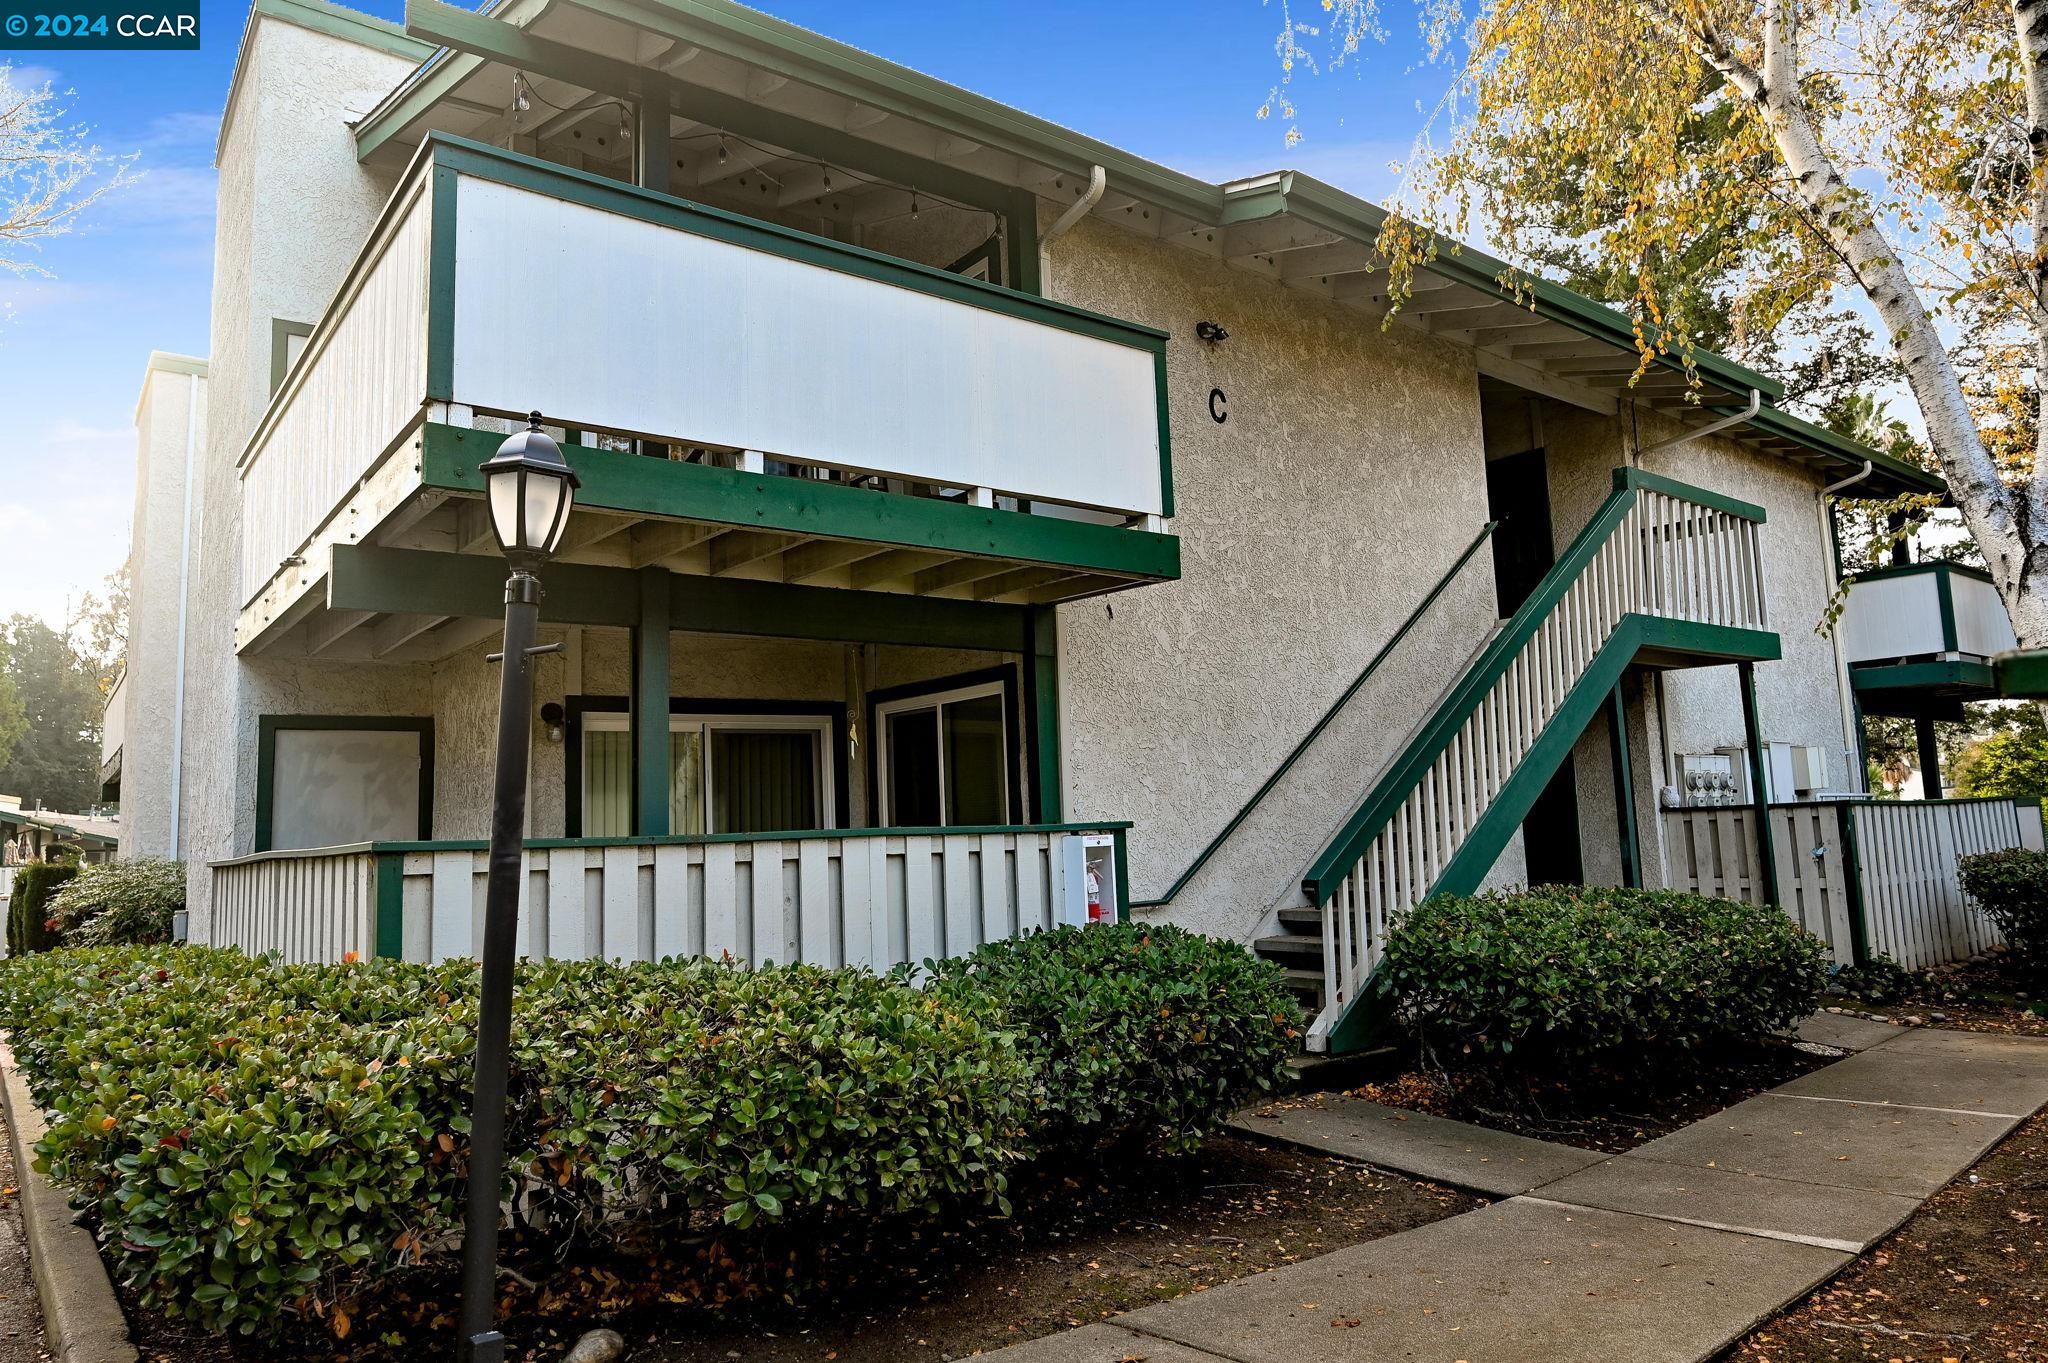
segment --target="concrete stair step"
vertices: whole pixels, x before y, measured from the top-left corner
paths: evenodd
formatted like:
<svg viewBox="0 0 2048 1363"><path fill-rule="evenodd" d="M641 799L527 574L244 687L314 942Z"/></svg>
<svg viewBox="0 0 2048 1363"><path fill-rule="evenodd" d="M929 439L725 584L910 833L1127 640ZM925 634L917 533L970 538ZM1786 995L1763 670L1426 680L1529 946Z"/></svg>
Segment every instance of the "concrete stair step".
<svg viewBox="0 0 2048 1363"><path fill-rule="evenodd" d="M1252 946L1255 953L1268 959L1292 961L1312 958L1319 963L1322 955L1323 945L1321 938L1288 934L1259 937L1253 941Z"/></svg>

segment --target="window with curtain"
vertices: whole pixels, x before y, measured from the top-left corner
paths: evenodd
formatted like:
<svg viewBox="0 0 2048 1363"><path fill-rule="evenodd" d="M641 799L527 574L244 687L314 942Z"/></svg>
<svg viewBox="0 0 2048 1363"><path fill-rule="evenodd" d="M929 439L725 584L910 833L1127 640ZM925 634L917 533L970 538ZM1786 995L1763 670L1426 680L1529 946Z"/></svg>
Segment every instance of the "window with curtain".
<svg viewBox="0 0 2048 1363"><path fill-rule="evenodd" d="M830 760L831 720L825 715L671 715L668 754L669 827L675 834L778 832L832 827L835 817L827 764ZM581 741L582 836L624 837L633 835L632 742L629 717L621 712L585 713Z"/></svg>
<svg viewBox="0 0 2048 1363"><path fill-rule="evenodd" d="M887 823L896 827L997 825L1012 822L1009 723L1004 686L998 681L877 704L876 715L881 732L880 793Z"/></svg>

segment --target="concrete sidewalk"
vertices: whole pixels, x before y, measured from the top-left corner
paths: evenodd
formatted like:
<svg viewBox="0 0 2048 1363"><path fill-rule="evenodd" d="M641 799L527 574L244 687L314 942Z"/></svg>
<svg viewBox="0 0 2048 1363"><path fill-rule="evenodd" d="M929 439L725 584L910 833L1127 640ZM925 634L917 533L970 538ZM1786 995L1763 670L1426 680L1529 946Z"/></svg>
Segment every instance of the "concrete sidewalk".
<svg viewBox="0 0 2048 1363"><path fill-rule="evenodd" d="M1699 1363L1839 1271L2048 1100L2048 1040L1929 1030L1871 1032L1865 1023L1853 1030L1855 1055L1620 1156L1611 1157L1343 1099L1249 1115L1239 1129L1413 1174L1514 1195L1479 1210L999 1352L1010 1363L1288 1363L1392 1359L1474 1363Z"/></svg>

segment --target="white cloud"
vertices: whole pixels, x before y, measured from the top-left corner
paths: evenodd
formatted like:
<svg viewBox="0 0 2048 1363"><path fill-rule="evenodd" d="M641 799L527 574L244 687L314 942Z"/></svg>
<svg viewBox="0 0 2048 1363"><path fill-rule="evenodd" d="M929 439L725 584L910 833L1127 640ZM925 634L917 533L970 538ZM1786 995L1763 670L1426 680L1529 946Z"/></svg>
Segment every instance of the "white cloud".
<svg viewBox="0 0 2048 1363"><path fill-rule="evenodd" d="M211 169L172 165L144 165L136 170L130 183L111 193L102 203L105 218L125 224L161 227L211 229L215 213L217 177Z"/></svg>
<svg viewBox="0 0 2048 1363"><path fill-rule="evenodd" d="M144 148L198 147L210 154L216 142L221 120L220 115L187 111L168 114L154 119L140 144Z"/></svg>
<svg viewBox="0 0 2048 1363"><path fill-rule="evenodd" d="M15 64L9 68L7 63L0 63L0 69L7 69L9 82L19 89L28 90L41 88L46 85L62 89L61 75L55 68L32 64Z"/></svg>
<svg viewBox="0 0 2048 1363"><path fill-rule="evenodd" d="M60 627L68 610L86 591L97 590L126 557L132 510L135 435L132 429L99 426L61 417L40 431L28 431L25 446L39 452L32 471L19 470L5 480L6 495L0 498L0 614L33 613Z"/></svg>

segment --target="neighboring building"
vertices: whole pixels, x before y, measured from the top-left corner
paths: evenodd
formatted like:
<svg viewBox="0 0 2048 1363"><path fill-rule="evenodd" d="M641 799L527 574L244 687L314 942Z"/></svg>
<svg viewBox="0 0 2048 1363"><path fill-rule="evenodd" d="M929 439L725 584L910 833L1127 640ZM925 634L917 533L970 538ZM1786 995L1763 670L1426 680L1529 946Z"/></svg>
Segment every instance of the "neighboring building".
<svg viewBox="0 0 2048 1363"><path fill-rule="evenodd" d="M53 850L74 849L80 862L97 863L113 859L122 833L118 818L100 813L68 814L38 809L24 809L20 796L0 795L0 866L16 866L50 859Z"/></svg>
<svg viewBox="0 0 2048 1363"><path fill-rule="evenodd" d="M155 351L148 360L135 413L138 442L137 481L129 563L130 611L125 667L108 697L102 729L101 799L120 805L123 856L183 856L180 822L185 655L190 624L188 604L199 509L196 480L207 436L205 360Z"/></svg>
<svg viewBox="0 0 2048 1363"><path fill-rule="evenodd" d="M1288 958L1321 1010L1313 1044L1333 1045L1388 913L1434 889L1540 880L1673 883L1659 797L1750 801L1765 767L1781 800L1861 786L1847 661L1816 628L1836 587L1824 487L1939 493L1932 476L1783 413L1778 383L1713 354L1653 365L1641 380L1628 319L1548 283L1518 301L1478 252L1440 256L1388 324L1376 208L1294 171L1213 185L722 0L501 4L488 16L423 2L410 32L312 0L256 0L223 120L210 377L152 367L145 396L135 651L121 782L135 846L189 858L194 936L330 959L347 948L428 957L471 951L481 908L503 576L476 468L530 409L563 439L584 483L560 560L546 570L530 803L525 946L571 956L729 950L752 959L916 960L1105 905L1178 920ZM164 515L180 420L203 422L191 519Z"/></svg>

